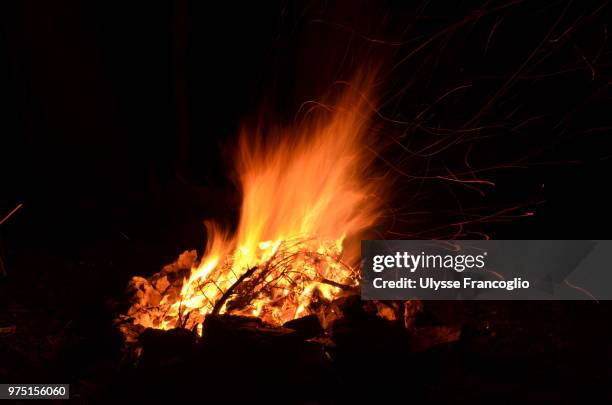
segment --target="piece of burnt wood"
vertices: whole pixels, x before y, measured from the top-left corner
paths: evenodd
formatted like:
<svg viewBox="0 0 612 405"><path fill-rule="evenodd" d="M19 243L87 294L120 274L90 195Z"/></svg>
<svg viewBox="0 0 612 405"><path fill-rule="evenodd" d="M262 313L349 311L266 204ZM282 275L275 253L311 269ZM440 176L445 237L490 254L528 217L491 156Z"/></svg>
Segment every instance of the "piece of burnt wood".
<svg viewBox="0 0 612 405"><path fill-rule="evenodd" d="M199 362L202 366L199 372L200 379L207 389L203 397L210 401L247 400L251 402L256 398L291 398L316 397L319 389L327 389L329 385L334 383L331 366L323 345L306 341L303 334L283 326L277 327L268 324L257 318L222 314L224 315L207 315L203 327L203 335L198 353ZM238 383L241 389L236 389Z"/></svg>
<svg viewBox="0 0 612 405"><path fill-rule="evenodd" d="M177 328L169 330L164 330L148 328L138 337L142 348L141 355L139 361L139 367L151 369L162 369L167 366L187 362L194 352L198 338L196 334L186 329L181 328Z"/></svg>
<svg viewBox="0 0 612 405"><path fill-rule="evenodd" d="M351 293L358 294L359 292L359 288L358 286L354 286L342 284L326 278L320 278L316 280L321 283L333 286L338 288L346 292Z"/></svg>
<svg viewBox="0 0 612 405"><path fill-rule="evenodd" d="M263 322L260 318L224 314L220 315L211 314L206 316L203 326L203 341L210 345L227 345L228 343L240 345L246 344L263 345L279 345L281 346L294 344L303 340L299 333L294 330L284 327L276 327Z"/></svg>
<svg viewBox="0 0 612 405"><path fill-rule="evenodd" d="M283 326L287 328L291 329L297 332L303 339L307 339L315 337L321 335L324 331L317 316L313 314L286 322Z"/></svg>
<svg viewBox="0 0 612 405"><path fill-rule="evenodd" d="M217 315L227 300L231 297L235 290L240 284L242 282L253 274L259 267L256 266L249 269L242 275L238 279L234 284L228 288L217 302L216 302L212 312L213 315Z"/></svg>
<svg viewBox="0 0 612 405"><path fill-rule="evenodd" d="M349 319L357 319L361 318L365 315L364 304L359 295L350 295L348 296L340 297L332 302L332 306L335 311L342 315L342 317Z"/></svg>

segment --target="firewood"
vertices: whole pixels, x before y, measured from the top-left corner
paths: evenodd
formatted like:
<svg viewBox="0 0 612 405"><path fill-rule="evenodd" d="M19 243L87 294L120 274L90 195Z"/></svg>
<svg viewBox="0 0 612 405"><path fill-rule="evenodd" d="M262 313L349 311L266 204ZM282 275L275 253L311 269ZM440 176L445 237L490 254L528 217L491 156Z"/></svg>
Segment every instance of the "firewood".
<svg viewBox="0 0 612 405"><path fill-rule="evenodd" d="M309 315L304 317L296 319L286 322L283 326L290 329L294 330L298 333L305 339L313 338L322 334L323 330L318 318L316 315Z"/></svg>
<svg viewBox="0 0 612 405"><path fill-rule="evenodd" d="M217 315L225 303L230 297L234 292L234 290L240 286L240 283L252 275L257 269L257 267L252 267L239 277L237 281L229 288L228 288L217 302L216 302L212 312L213 315Z"/></svg>
<svg viewBox="0 0 612 405"><path fill-rule="evenodd" d="M265 323L260 318L224 314L220 315L209 314L205 319L203 326L203 341L207 344L219 344L225 347L231 346L231 342L245 344L272 344L285 343L289 341L296 342L303 340L299 334L294 330L284 327L276 327Z"/></svg>
<svg viewBox="0 0 612 405"><path fill-rule="evenodd" d="M194 352L198 338L196 334L186 329L179 328L168 330L164 330L148 328L138 337L142 350L140 358L140 367L152 368L163 367L168 364L174 364L182 362L187 362Z"/></svg>

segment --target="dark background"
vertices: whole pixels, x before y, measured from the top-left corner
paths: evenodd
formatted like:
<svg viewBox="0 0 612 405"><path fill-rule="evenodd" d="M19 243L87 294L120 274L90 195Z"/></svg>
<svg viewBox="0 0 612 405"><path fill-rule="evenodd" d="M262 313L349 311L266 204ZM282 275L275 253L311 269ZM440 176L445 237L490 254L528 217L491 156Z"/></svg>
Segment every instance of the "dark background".
<svg viewBox="0 0 612 405"><path fill-rule="evenodd" d="M290 123L302 102L319 98L338 80L348 80L356 68L382 62L379 109L386 118L404 123L388 125L387 136L397 142L388 153L393 166L415 177L457 174L457 178L473 179L463 161L468 156L478 178L495 182L497 187L480 187L482 194L450 182L399 177L394 215L428 210L438 217L443 210L453 210L458 216L438 225L448 227L440 231L427 219L395 231L423 232L440 237L454 231L448 223L473 220L464 210L480 208L482 217L512 207L525 207L512 214L535 213L531 218L485 229L492 236L499 238L605 238L611 196L605 190L612 158L609 133L610 63L606 2L482 3L359 2L349 5L336 2L287 2L202 4L195 2L116 3L67 1L53 4L26 1L3 4L2 129L3 213L22 201L26 205L18 220L30 241L72 243L120 231L137 239L154 237L179 223L223 214L210 207L213 189L234 194L231 154L227 153L241 125L265 107L273 122ZM409 154L442 139L442 144L418 155ZM148 209L162 201L169 205L158 211ZM470 86L445 97L438 99L459 86ZM194 244L181 239L176 248ZM446 206L439 201L453 198Z"/></svg>
<svg viewBox="0 0 612 405"><path fill-rule="evenodd" d="M159 1L155 2L67 2L15 1L0 4L3 29L0 36L0 132L0 216L21 202L25 206L0 228L9 275L0 286L0 325L17 325L16 335L0 338L0 380L45 381L53 374L94 386L109 375L117 345L110 322L120 309L122 291L131 275L154 273L184 250L203 247L205 237L201 220L212 217L236 222L239 193L233 181L231 148L241 125L262 115L282 125L292 122L302 101L317 99L361 66L380 65L379 113L375 121L388 148L377 166L397 178L380 237L538 239L609 239L612 199L609 189L612 160L610 97L610 8L606 1L424 2L280 1L258 2ZM554 303L526 308L521 302L464 309L438 309L458 322L473 316L475 322L497 318L508 335L498 344L537 350L558 347L546 339L551 329L570 340L575 351L563 370L590 369L594 387L603 370L573 359L594 360L595 355L609 356L609 350L596 347L610 333L608 305ZM496 186L443 180L452 176L465 180L487 180Z"/></svg>

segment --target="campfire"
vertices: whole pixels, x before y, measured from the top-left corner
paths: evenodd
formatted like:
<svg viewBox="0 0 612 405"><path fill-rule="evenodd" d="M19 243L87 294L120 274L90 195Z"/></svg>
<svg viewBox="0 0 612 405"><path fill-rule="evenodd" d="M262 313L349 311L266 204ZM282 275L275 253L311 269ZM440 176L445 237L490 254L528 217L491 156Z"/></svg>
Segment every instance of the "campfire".
<svg viewBox="0 0 612 405"><path fill-rule="evenodd" d="M134 277L130 284L132 304L127 313L119 319L120 327L128 342L133 342L147 328L166 330L182 328L201 333L206 316L223 314L255 317L272 326L280 326L289 321L311 315L316 316L323 327L327 327L336 316L331 304L335 299L356 293L359 283L358 267L359 240L363 233L377 224L381 214L383 188L373 173L372 165L378 145L371 121L373 110L371 102L373 82L371 77L361 76L351 83L341 83L342 94L325 103L305 103L299 121L287 128L244 130L240 134L235 160L242 200L237 229L233 232L212 221L205 222L208 240L202 258L194 251L183 252L177 260L150 278Z"/></svg>

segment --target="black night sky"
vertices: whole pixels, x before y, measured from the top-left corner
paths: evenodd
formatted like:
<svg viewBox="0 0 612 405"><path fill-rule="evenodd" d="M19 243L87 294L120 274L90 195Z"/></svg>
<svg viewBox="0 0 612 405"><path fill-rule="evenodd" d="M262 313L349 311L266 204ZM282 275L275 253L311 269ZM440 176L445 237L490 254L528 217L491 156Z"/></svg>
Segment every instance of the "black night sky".
<svg viewBox="0 0 612 405"><path fill-rule="evenodd" d="M379 230L385 238L609 239L611 222L612 133L610 7L607 1L263 1L53 1L24 0L1 3L0 62L0 131L0 219L20 202L24 206L0 226L0 250L8 275L0 280L0 326L17 325L13 336L0 336L0 382L40 382L54 380L71 382L83 400L131 391L113 380L122 345L111 321L125 306L123 291L131 275L151 275L186 249L201 249L206 239L202 220L213 217L235 224L240 195L234 180L232 148L241 127L266 114L281 127L293 121L303 101L316 100L362 67L379 67L377 127L389 146L376 165L396 178L388 215ZM406 376L406 370L389 377L391 382L411 378L416 400L486 400L511 390L513 399L575 402L591 391L610 399L609 371L611 329L608 303L437 303L428 311L440 322L462 324L466 338L459 348L410 359L432 378ZM341 355L330 374L340 385L314 389L318 403L342 402L340 391L362 389L351 362ZM367 355L372 366L396 367L390 360L381 365ZM470 387L485 386L479 396L471 396ZM482 180L480 185L447 179Z"/></svg>

